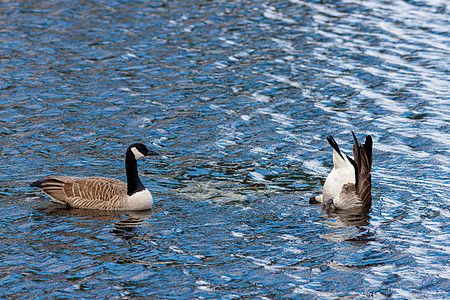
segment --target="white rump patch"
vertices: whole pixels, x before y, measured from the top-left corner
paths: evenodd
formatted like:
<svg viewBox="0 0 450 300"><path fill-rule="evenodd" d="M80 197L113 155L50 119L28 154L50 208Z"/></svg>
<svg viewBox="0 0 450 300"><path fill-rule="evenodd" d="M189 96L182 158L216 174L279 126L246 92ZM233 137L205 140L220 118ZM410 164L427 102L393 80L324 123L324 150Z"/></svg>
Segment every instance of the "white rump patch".
<svg viewBox="0 0 450 300"><path fill-rule="evenodd" d="M141 158L145 156L137 149L138 148L132 147L131 150L132 151L134 155L136 160L140 159Z"/></svg>

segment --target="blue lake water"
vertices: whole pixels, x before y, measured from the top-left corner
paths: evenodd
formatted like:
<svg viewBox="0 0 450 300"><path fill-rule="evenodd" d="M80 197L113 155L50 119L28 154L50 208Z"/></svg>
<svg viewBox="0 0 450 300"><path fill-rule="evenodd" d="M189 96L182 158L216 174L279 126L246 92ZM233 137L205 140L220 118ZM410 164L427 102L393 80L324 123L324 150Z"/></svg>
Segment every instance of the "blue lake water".
<svg viewBox="0 0 450 300"><path fill-rule="evenodd" d="M5 298L99 298L118 299L145 298L166 299L218 298L223 299L315 299L346 298L450 299L450 6L446 0L401 1L300 1L73 1L1 1L0 6L0 183L0 295ZM142 212L108 212L68 209L54 203L28 184L44 175L105 176L125 180L124 153L127 146L139 140L162 155L138 161L142 181L155 197L153 210ZM325 138L331 133L347 154L351 153L352 129L361 140L368 133L374 138L373 207L366 217L341 212L327 215L321 207L307 203L310 196L318 194L332 165L331 149Z"/></svg>

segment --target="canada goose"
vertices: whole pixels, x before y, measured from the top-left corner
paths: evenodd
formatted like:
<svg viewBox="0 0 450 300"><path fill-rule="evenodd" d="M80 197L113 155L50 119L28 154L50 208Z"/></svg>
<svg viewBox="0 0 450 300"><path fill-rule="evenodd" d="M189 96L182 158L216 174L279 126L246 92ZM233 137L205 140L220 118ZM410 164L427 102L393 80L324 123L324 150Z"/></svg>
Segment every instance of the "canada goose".
<svg viewBox="0 0 450 300"><path fill-rule="evenodd" d="M327 178L323 187L322 195L311 197L309 201L311 204L320 203L326 206L327 213L332 206L336 209L348 209L360 207L370 209L372 201L371 190L371 173L373 156L372 151L372 137L369 135L366 136L365 144L360 145L353 131L352 132L354 140L353 151L354 159L346 155L341 152L337 143L331 135L326 138L333 149L333 162L334 166Z"/></svg>
<svg viewBox="0 0 450 300"><path fill-rule="evenodd" d="M138 143L133 143L127 148L125 163L126 167L127 183L120 180L103 177L80 177L58 176L50 176L42 178L30 184L31 187L39 187L55 202L77 208L113 210L144 210L152 208L153 199L151 193L144 187L139 178L137 168L137 160L145 156L152 155L158 155L158 153L148 149L144 144Z"/></svg>

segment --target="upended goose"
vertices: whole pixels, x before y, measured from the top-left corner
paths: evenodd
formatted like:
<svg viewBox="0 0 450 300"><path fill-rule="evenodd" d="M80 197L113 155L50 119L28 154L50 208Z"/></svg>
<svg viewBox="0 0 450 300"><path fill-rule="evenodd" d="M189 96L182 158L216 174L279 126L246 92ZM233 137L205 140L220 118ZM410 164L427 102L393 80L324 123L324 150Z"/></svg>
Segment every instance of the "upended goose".
<svg viewBox="0 0 450 300"><path fill-rule="evenodd" d="M137 168L137 160L145 156L152 155L158 155L158 153L148 149L144 144L138 143L134 143L127 148L125 163L126 167L127 183L120 180L103 177L80 177L58 176L50 176L42 178L30 184L31 187L39 187L55 202L77 208L112 210L146 210L152 208L153 200L151 193L144 187L139 178Z"/></svg>
<svg viewBox="0 0 450 300"><path fill-rule="evenodd" d="M361 207L369 209L372 203L371 186L371 173L373 156L372 149L372 137L368 134L364 144L360 145L353 131L352 132L354 140L353 151L354 159L346 155L341 152L338 145L332 136L326 137L333 150L333 162L334 166L324 183L322 195L311 197L309 201L311 204L318 203L325 205L327 213L333 207L336 209L349 209Z"/></svg>

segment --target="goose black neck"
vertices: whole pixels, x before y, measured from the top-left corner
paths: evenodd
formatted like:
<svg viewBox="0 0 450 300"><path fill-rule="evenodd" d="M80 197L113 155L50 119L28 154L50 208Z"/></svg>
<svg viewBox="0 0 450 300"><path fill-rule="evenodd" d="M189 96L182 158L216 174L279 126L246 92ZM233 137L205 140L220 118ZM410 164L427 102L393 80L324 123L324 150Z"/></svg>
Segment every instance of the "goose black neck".
<svg viewBox="0 0 450 300"><path fill-rule="evenodd" d="M138 175L137 166L137 162L135 158L133 153L129 150L126 154L126 159L125 164L126 164L127 186L127 195L131 196L132 195L140 191L145 190L145 188L141 182Z"/></svg>

